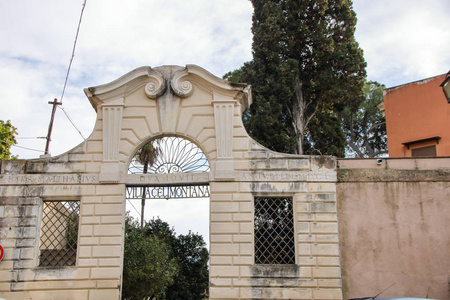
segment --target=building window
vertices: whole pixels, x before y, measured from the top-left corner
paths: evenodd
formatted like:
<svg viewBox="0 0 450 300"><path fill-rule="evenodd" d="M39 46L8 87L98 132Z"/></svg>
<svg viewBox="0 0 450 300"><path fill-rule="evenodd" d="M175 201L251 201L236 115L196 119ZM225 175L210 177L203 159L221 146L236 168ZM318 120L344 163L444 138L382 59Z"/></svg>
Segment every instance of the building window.
<svg viewBox="0 0 450 300"><path fill-rule="evenodd" d="M295 264L295 251L292 197L255 197L255 204L254 226L255 234L255 264Z"/></svg>
<svg viewBox="0 0 450 300"><path fill-rule="evenodd" d="M44 267L74 266L76 262L76 257L78 234L79 217L80 205L80 201L43 201L43 213L42 217L39 253L39 266Z"/></svg>
<svg viewBox="0 0 450 300"><path fill-rule="evenodd" d="M431 145L433 146L429 146L417 148L412 149L412 157L435 157L437 153L436 150L436 145Z"/></svg>

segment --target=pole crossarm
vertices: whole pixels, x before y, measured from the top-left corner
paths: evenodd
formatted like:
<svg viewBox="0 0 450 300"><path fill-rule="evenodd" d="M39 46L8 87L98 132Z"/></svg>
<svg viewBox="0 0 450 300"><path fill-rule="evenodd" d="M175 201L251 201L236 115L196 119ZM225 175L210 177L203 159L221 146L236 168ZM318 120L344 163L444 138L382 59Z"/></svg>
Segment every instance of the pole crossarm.
<svg viewBox="0 0 450 300"><path fill-rule="evenodd" d="M54 119L56 111L57 106L63 104L60 102L58 102L56 98L55 98L53 102L48 101L50 102L47 103L53 105L51 117L49 125L48 132L46 139L47 141L46 140L45 154L49 154L49 148L53 126Z"/></svg>

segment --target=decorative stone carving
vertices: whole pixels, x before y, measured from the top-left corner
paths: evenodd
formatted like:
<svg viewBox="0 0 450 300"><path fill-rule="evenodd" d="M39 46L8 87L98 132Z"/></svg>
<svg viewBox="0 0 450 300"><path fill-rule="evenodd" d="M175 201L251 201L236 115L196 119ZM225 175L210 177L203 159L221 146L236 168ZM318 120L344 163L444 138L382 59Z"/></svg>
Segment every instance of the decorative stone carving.
<svg viewBox="0 0 450 300"><path fill-rule="evenodd" d="M190 74L187 68L183 69L183 70L176 72L173 76L171 83L171 87L174 93L181 98L185 98L191 96L193 92L193 86L191 82L187 81L183 81L183 77L184 77Z"/></svg>
<svg viewBox="0 0 450 300"><path fill-rule="evenodd" d="M148 75L151 81L151 82L147 83L145 87L145 92L147 96L151 99L156 99L164 94L166 90L166 81L161 73L158 72L154 70L151 70Z"/></svg>

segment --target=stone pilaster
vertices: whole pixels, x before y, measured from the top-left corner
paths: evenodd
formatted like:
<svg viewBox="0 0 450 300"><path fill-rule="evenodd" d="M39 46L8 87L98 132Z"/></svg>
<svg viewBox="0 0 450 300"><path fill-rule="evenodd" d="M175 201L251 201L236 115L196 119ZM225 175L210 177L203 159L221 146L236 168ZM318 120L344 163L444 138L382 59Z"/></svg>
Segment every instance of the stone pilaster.
<svg viewBox="0 0 450 300"><path fill-rule="evenodd" d="M122 98L102 106L103 122L103 161L101 167L100 182L120 182L119 161L119 151L120 135L124 103Z"/></svg>
<svg viewBox="0 0 450 300"><path fill-rule="evenodd" d="M217 155L215 178L217 180L234 180L235 178L234 162L232 154L233 138L233 122L234 108L237 102L234 100L214 100L212 102L214 106L214 113L216 137Z"/></svg>

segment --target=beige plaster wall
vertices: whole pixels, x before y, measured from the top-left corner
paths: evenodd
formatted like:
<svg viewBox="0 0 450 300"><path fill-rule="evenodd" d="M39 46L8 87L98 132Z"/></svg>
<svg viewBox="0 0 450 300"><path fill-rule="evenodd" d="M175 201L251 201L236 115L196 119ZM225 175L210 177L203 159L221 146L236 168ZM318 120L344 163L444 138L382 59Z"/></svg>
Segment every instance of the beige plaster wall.
<svg viewBox="0 0 450 300"><path fill-rule="evenodd" d="M191 179L210 183L210 299L342 299L342 284L345 298L375 295L390 285L396 283L385 295L425 297L429 289L429 297L448 299L449 207L450 159L382 159L378 165L376 160L339 160L339 168L336 174L336 160L331 157L299 156L276 153L266 149L248 137L241 121L241 112L252 102L248 87L228 84L196 66L179 67L170 66L152 69L148 67L139 68L108 84L84 90L98 115L93 133L83 144L60 156L31 160L2 161L0 168L0 243L5 249L5 257L0 263L0 297L8 299L119 299L121 286L126 185L144 182L155 182L155 175L127 175L128 164L138 148L153 138L163 136L178 136L191 140L203 150L211 166L211 172ZM288 196L293 198L296 264L287 266L254 265L253 224L254 196L267 196ZM75 267L46 269L37 267L42 200L81 200L77 260ZM166 178L166 182L159 177L158 182L174 184L187 181Z"/></svg>
<svg viewBox="0 0 450 300"><path fill-rule="evenodd" d="M449 287L450 265L450 158L421 159L382 159L378 165L376 159L358 160L339 160L337 193L338 199L338 211L344 298L374 296L389 287L380 297L417 297L439 299L450 299Z"/></svg>
<svg viewBox="0 0 450 300"><path fill-rule="evenodd" d="M126 185L153 181L155 174L146 176L127 174L128 165L138 148L153 138L164 136L176 136L188 139L198 145L207 157L212 170L206 176L211 188L210 207L210 299L342 299L339 253L336 199L336 163L335 158L286 155L269 151L251 139L246 132L241 121L241 113L251 102L249 87L229 84L198 67L190 65L185 67L169 66L152 69L148 67L139 68L110 83L84 90L97 113L96 125L90 137L81 145L61 156L30 160L2 161L0 171L0 242L5 249L5 258L0 263L0 297L10 299L119 299L123 261L123 240ZM275 196L292 196L294 203L294 226L296 241L296 264L289 266L258 266L253 263L253 200L256 195ZM81 200L77 260L76 267L45 269L37 266L42 200ZM176 184L177 180L167 179L167 183Z"/></svg>
<svg viewBox="0 0 450 300"><path fill-rule="evenodd" d="M210 255L210 299L342 299L336 204L336 187L333 177L334 161L322 158L278 156L254 144L253 154L255 158L251 160L251 173L238 173L239 182L211 182L210 231L211 250ZM294 203L294 220L296 244L296 265L282 266L254 265L253 222L254 196L263 195L276 196L292 196ZM302 176L309 173L314 176L310 178Z"/></svg>

